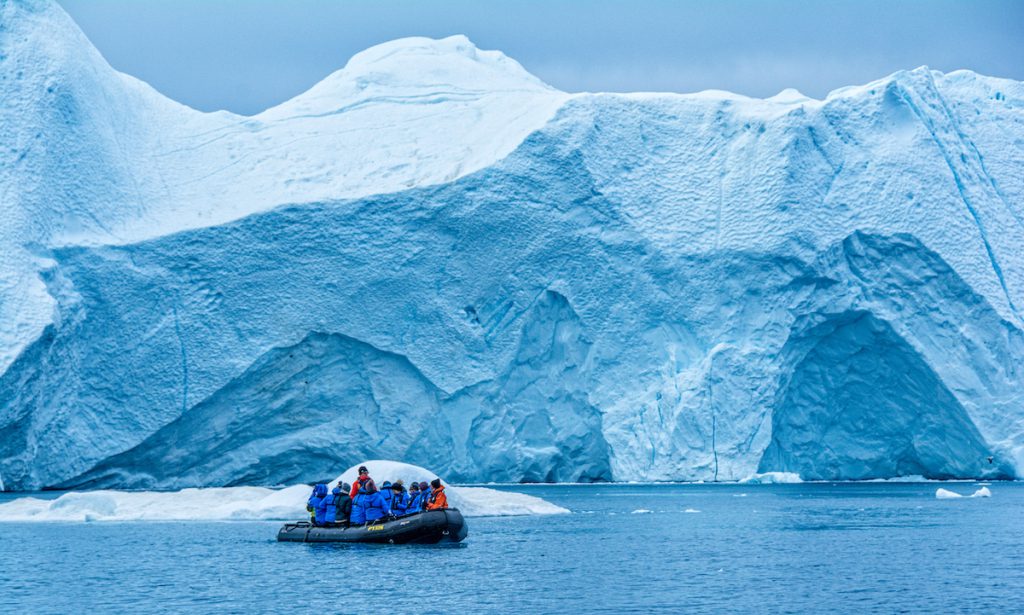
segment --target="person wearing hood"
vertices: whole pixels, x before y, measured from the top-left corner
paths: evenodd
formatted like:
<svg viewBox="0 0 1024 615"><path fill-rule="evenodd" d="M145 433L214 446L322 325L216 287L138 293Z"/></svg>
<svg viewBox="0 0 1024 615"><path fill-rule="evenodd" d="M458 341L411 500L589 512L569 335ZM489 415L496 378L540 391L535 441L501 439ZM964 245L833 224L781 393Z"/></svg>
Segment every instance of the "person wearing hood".
<svg viewBox="0 0 1024 615"><path fill-rule="evenodd" d="M352 485L349 494L350 498L354 501L358 493L366 481L372 480L369 475L368 470L366 466L360 466L358 469L358 476Z"/></svg>
<svg viewBox="0 0 1024 615"><path fill-rule="evenodd" d="M427 510L435 510L444 509L448 507L447 497L444 491L444 487L440 482L439 478L435 478L431 483L432 490L430 495L429 502L427 505Z"/></svg>
<svg viewBox="0 0 1024 615"><path fill-rule="evenodd" d="M387 505L371 479L364 482L355 499L352 506L350 522L353 525L360 525L378 520L387 514Z"/></svg>
<svg viewBox="0 0 1024 615"><path fill-rule="evenodd" d="M425 510L429 500L430 490L426 481L421 481L419 485L421 497L420 506L421 511Z"/></svg>
<svg viewBox="0 0 1024 615"><path fill-rule="evenodd" d="M327 484L319 483L314 486L312 494L307 502L307 510L311 516L311 522L315 525L322 525L324 522L323 510L321 506L322 501L327 497Z"/></svg>

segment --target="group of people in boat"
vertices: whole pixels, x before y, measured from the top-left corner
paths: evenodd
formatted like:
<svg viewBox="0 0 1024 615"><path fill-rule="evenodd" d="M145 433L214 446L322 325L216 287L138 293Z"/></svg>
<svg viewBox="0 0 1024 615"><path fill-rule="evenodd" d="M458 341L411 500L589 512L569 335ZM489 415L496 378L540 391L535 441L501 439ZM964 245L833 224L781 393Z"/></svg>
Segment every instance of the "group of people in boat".
<svg viewBox="0 0 1024 615"><path fill-rule="evenodd" d="M437 477L430 482L411 482L407 490L402 480L384 481L379 490L365 466L360 466L355 484L340 483L329 493L327 483L316 484L307 503L311 523L318 526L335 526L346 527L364 525L382 520L415 514L427 510L443 509L449 507L443 485Z"/></svg>

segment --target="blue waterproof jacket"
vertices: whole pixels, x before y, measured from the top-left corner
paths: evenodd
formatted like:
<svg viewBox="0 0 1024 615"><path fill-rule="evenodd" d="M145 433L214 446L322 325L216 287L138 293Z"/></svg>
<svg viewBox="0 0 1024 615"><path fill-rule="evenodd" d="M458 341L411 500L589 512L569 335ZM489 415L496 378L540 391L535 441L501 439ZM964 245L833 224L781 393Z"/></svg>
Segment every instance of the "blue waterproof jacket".
<svg viewBox="0 0 1024 615"><path fill-rule="evenodd" d="M323 513L321 507L322 500L327 496L327 484L318 484L314 486L312 494L307 502L307 507L313 511L315 515L315 523L322 524L324 521Z"/></svg>
<svg viewBox="0 0 1024 615"><path fill-rule="evenodd" d="M405 515L409 500L407 491L394 492L391 499L390 510L391 514L398 516Z"/></svg>
<svg viewBox="0 0 1024 615"><path fill-rule="evenodd" d="M385 516L388 512L387 504L384 500L380 492L366 493L365 488L357 494L352 506L351 523L354 525L375 521Z"/></svg>
<svg viewBox="0 0 1024 615"><path fill-rule="evenodd" d="M392 491L391 489L392 483L389 481L385 481L380 489L380 493L386 504L386 509L390 511L391 505Z"/></svg>
<svg viewBox="0 0 1024 615"><path fill-rule="evenodd" d="M321 505L325 508L324 519L325 523L333 523L337 521L338 506L342 497L348 498L348 494L342 494L342 491L340 487L335 487L332 491L332 495L323 498Z"/></svg>
<svg viewBox="0 0 1024 615"><path fill-rule="evenodd" d="M350 525L362 525L366 522L365 511L365 507L362 502L366 495L363 491L359 491L353 500L350 517Z"/></svg>
<svg viewBox="0 0 1024 615"><path fill-rule="evenodd" d="M418 491L411 491L407 492L407 500L404 514L409 515L420 511L421 505L421 492L417 490Z"/></svg>

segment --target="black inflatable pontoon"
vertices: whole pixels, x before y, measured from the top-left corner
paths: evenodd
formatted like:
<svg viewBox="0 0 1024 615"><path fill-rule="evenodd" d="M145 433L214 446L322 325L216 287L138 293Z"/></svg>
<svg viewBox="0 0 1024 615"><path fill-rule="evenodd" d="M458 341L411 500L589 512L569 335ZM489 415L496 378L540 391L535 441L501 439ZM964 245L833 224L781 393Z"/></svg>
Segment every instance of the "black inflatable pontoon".
<svg viewBox="0 0 1024 615"><path fill-rule="evenodd" d="M308 522L286 523L279 531L277 541L308 542L346 542L403 544L407 543L432 544L443 541L460 542L467 537L468 529L462 516L458 509L450 508L439 510L427 511L391 520L346 528L339 526L315 526Z"/></svg>

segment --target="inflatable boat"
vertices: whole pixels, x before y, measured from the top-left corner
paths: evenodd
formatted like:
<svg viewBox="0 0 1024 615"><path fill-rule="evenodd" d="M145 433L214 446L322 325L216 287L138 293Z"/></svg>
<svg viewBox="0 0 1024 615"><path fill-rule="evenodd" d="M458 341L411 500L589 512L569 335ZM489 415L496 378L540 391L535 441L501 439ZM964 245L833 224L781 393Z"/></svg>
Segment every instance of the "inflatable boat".
<svg viewBox="0 0 1024 615"><path fill-rule="evenodd" d="M443 541L460 542L466 538L468 529L462 516L458 509L449 508L422 512L389 520L383 520L360 526L344 527L339 525L325 526L316 526L306 521L285 524L280 530L277 537L278 541L300 542L340 542L404 544L408 543L425 544L434 544Z"/></svg>

